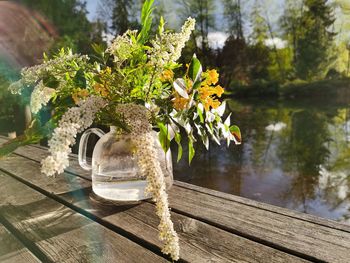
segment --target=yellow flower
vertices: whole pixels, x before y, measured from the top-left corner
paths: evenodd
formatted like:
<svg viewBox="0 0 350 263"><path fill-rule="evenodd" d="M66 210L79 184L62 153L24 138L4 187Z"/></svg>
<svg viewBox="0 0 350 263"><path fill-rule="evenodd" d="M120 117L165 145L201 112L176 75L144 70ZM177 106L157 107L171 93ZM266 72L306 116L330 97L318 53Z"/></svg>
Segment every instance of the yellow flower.
<svg viewBox="0 0 350 263"><path fill-rule="evenodd" d="M75 104L78 104L80 100L84 99L89 96L89 92L85 89L83 89L78 91L74 93L73 92L72 98Z"/></svg>
<svg viewBox="0 0 350 263"><path fill-rule="evenodd" d="M173 105L176 110L184 110L188 104L189 100L189 99L184 98L179 96L180 95L175 95L175 98L173 100Z"/></svg>
<svg viewBox="0 0 350 263"><path fill-rule="evenodd" d="M94 86L94 90L98 93L103 97L109 96L108 95L109 93L107 89L103 85L99 84L95 84Z"/></svg>
<svg viewBox="0 0 350 263"><path fill-rule="evenodd" d="M215 90L215 94L219 97L221 97L224 92L224 89L219 85L218 85L214 88Z"/></svg>
<svg viewBox="0 0 350 263"><path fill-rule="evenodd" d="M160 80L163 82L169 81L169 80L173 79L174 75L174 72L170 69L166 69L168 70L163 71L160 77Z"/></svg>
<svg viewBox="0 0 350 263"><path fill-rule="evenodd" d="M207 76L206 80L208 85L214 84L212 85L214 85L218 82L219 78L219 76L218 72L214 69L210 70L209 70L205 73L207 73Z"/></svg>
<svg viewBox="0 0 350 263"><path fill-rule="evenodd" d="M221 97L224 92L224 89L219 85L218 85L214 87L209 85L207 79L202 82L202 86L198 89L199 96L199 100L201 101L204 106L205 110L208 111L212 108L216 109L222 103L218 100L214 98L216 97L214 96Z"/></svg>
<svg viewBox="0 0 350 263"><path fill-rule="evenodd" d="M112 70L111 69L110 67L106 67L106 69L101 72L105 73L107 75L111 75Z"/></svg>
<svg viewBox="0 0 350 263"><path fill-rule="evenodd" d="M219 107L221 103L221 102L217 100L212 98L213 97L207 97L206 99L202 100L201 100L206 111L209 111L211 107L215 109Z"/></svg>

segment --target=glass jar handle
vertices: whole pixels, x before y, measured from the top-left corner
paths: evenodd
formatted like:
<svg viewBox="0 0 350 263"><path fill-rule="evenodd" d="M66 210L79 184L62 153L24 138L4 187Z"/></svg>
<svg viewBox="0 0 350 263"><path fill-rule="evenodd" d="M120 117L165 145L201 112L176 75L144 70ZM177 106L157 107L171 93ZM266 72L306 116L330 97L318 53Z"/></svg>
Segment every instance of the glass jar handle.
<svg viewBox="0 0 350 263"><path fill-rule="evenodd" d="M80 140L79 147L78 158L79 164L84 170L88 170L88 171L92 170L92 167L90 163L89 165L86 159L87 146L88 140L91 134L94 134L98 136L99 137L101 137L106 134L100 129L96 128L90 128L84 132Z"/></svg>

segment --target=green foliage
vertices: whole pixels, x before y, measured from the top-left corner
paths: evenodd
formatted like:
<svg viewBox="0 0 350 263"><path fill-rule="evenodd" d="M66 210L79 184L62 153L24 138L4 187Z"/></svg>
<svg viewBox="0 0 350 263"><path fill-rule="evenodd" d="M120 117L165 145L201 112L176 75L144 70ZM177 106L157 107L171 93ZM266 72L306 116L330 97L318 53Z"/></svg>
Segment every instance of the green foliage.
<svg viewBox="0 0 350 263"><path fill-rule="evenodd" d="M12 153L14 151L19 147L31 144L38 143L44 138L51 134L53 130L54 126L52 122L50 121L48 122L44 125L42 125L39 119L35 119L28 128L23 135L19 136L16 138L8 141L1 145L0 146L0 159L5 157Z"/></svg>
<svg viewBox="0 0 350 263"><path fill-rule="evenodd" d="M243 24L242 9L242 5L240 0L235 1L233 0L223 0L224 10L224 18L226 19L227 23L228 31L230 35L237 39L244 39L243 30L244 25Z"/></svg>
<svg viewBox="0 0 350 263"><path fill-rule="evenodd" d="M115 5L111 7L106 7L109 8L113 8L111 20L112 22L111 28L114 30L117 35L120 35L126 32L128 29L133 28L139 28L139 26L138 22L134 16L133 11L134 6L135 6L137 1L133 0L114 0L111 2ZM110 2L105 3L110 5Z"/></svg>
<svg viewBox="0 0 350 263"><path fill-rule="evenodd" d="M194 50L197 54L206 65L212 65L210 57L210 50L208 42L208 35L210 29L215 29L215 18L214 11L216 7L214 0L177 0L179 4L179 10L180 16L184 19L190 16L196 19L196 29L194 33L194 37L191 41L191 45L195 48L188 52L192 55ZM198 46L195 37L197 37L200 42L200 46Z"/></svg>
<svg viewBox="0 0 350 263"><path fill-rule="evenodd" d="M29 0L21 0L21 3L27 6L27 7L40 13L53 24L54 28L58 31L59 39L56 40L51 50L52 51L62 47L69 47L78 52L87 53L92 52L90 42L102 42L102 38L101 34L105 26L99 21L93 23L88 21L87 16L86 2L75 0L52 0L48 1L44 0L39 0L35 1Z"/></svg>
<svg viewBox="0 0 350 263"><path fill-rule="evenodd" d="M195 154L195 150L193 144L193 140L190 136L188 142L188 154L189 152L188 158L189 164L191 163L193 158Z"/></svg>
<svg viewBox="0 0 350 263"><path fill-rule="evenodd" d="M240 130L238 126L234 125L230 127L230 131L233 135L234 136L236 141L239 143L241 143L242 139Z"/></svg>
<svg viewBox="0 0 350 263"><path fill-rule="evenodd" d="M195 55L194 55L192 59L188 70L188 74L190 78L193 82L193 85L195 85L199 82L201 74L202 74L202 66L200 62Z"/></svg>
<svg viewBox="0 0 350 263"><path fill-rule="evenodd" d="M179 162L181 160L183 152L183 149L181 143L181 134L176 132L175 133L175 142L177 143L178 147L177 162Z"/></svg>
<svg viewBox="0 0 350 263"><path fill-rule="evenodd" d="M250 15L252 30L250 37L251 42L256 45L257 44L260 46L265 46L265 40L268 39L268 26L265 19L262 15L262 10L260 3L260 1L256 0L253 7L251 15Z"/></svg>
<svg viewBox="0 0 350 263"><path fill-rule="evenodd" d="M292 2L290 2L283 19L284 19L283 24L289 41L294 53L293 56L293 65L294 63L296 77L308 80L323 78L326 74L334 58L331 53L334 38L336 34L332 30L332 26L335 21L333 9L331 5L325 0L307 0L296 5Z"/></svg>
<svg viewBox="0 0 350 263"><path fill-rule="evenodd" d="M166 152L169 150L170 144L170 137L168 128L163 124L165 123L158 122L157 125L159 129L159 141L165 153Z"/></svg>
<svg viewBox="0 0 350 263"><path fill-rule="evenodd" d="M235 134L229 131L229 118L223 123L222 117L225 111L225 106L218 99L224 91L222 87L217 85L219 74L214 70L202 72L202 65L197 57L193 56L187 71L183 73L177 69L184 66L175 62L179 52L178 48L184 45L184 39L188 39L195 25L193 19L188 19L183 28L182 33L171 33L171 39L169 33L164 27L165 21L161 18L156 37L150 40L153 8L153 0L146 0L141 11L141 23L142 27L140 31L130 31L120 36L107 48L100 44L95 44L91 47L95 53L90 60L88 56L74 55L71 49L63 48L54 56L45 55L43 64L22 71L22 78L19 83L34 87L34 92L49 89L49 106L53 113L51 121L54 126L58 125L63 115L73 107L81 107L80 102L91 96L100 96L107 104L99 110L94 120L96 124L117 126L119 132L130 132L129 124L122 114L116 112L116 107L121 104L129 103L145 105L149 109L150 123L154 128L159 129L159 140L163 150L167 152L173 139L178 143L178 159L182 157L181 129L185 130L189 144L189 163L195 155L194 145L197 140L201 140L205 146L209 146L208 139L211 138L220 144L220 140L236 141ZM30 128L20 140L24 143L29 143L30 138L36 141L49 134L39 124L38 128ZM6 153L21 144L15 140L12 146L7 147ZM32 96L32 101L39 102L39 108L41 100Z"/></svg>
<svg viewBox="0 0 350 263"><path fill-rule="evenodd" d="M141 22L142 28L137 38L138 43L143 44L148 41L150 31L151 29L153 19L153 15L152 15L154 8L152 7L154 0L146 0L142 8L141 15Z"/></svg>

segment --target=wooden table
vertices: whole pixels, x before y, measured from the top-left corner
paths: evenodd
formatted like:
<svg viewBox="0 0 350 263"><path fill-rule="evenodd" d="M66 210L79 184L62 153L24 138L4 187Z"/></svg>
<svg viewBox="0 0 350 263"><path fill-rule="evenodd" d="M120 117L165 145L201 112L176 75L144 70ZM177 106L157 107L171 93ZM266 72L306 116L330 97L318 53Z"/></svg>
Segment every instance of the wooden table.
<svg viewBox="0 0 350 263"><path fill-rule="evenodd" d="M52 179L40 174L40 161L48 155L47 149L39 146L26 146L20 148L8 158L0 160L0 262L167 262L170 260L160 252L161 243L158 239L158 220L153 202L143 202L131 204L107 202L102 202L92 194L90 174L79 168L76 156L71 155L71 166L64 174ZM172 209L172 219L180 238L181 256L180 262L346 262L350 262L350 226L332 221L257 202L247 199L175 181L174 185L169 192L170 205ZM4 142L6 138L0 137L0 143Z"/></svg>

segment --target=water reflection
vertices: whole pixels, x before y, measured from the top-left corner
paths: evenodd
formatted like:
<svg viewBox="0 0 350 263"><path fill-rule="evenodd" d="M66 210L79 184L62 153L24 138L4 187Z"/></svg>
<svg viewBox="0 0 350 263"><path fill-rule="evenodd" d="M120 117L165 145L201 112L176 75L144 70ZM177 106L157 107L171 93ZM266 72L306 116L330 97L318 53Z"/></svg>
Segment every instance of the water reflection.
<svg viewBox="0 0 350 263"><path fill-rule="evenodd" d="M238 103L230 100L229 105L233 111L234 122L238 124L243 132L244 143L240 146L231 146L227 149L223 146L212 144L210 151L206 152L203 147L199 149L191 167L188 167L186 160L182 160L179 164L175 165L175 178L187 182L268 203L328 218L350 223L350 132L349 108L343 105L328 106L305 104L291 105L284 103L276 103L269 105L261 105L261 103Z"/></svg>

